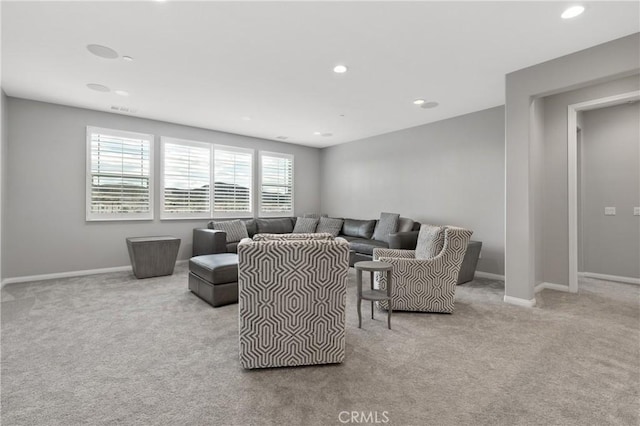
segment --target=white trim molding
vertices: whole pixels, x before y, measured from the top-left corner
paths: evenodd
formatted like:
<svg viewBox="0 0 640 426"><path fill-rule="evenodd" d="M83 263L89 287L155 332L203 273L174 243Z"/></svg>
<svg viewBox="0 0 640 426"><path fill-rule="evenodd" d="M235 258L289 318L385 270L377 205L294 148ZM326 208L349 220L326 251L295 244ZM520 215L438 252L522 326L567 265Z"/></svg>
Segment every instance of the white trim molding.
<svg viewBox="0 0 640 426"><path fill-rule="evenodd" d="M628 277L611 275L594 273L586 272L580 272L579 275L581 277L597 279L601 280L618 282L630 284L640 285L640 278Z"/></svg>
<svg viewBox="0 0 640 426"><path fill-rule="evenodd" d="M505 295L504 298L504 302L510 304L523 307L531 308L535 307L536 303L536 299L534 298L529 300Z"/></svg>
<svg viewBox="0 0 640 426"><path fill-rule="evenodd" d="M505 278L504 275L495 274L481 271L475 271L475 277L482 278L498 280L504 281Z"/></svg>
<svg viewBox="0 0 640 426"><path fill-rule="evenodd" d="M564 285L546 282L543 282L535 286L534 290L535 294L545 289L553 290L557 291L566 292L571 292L569 287L568 285Z"/></svg>
<svg viewBox="0 0 640 426"><path fill-rule="evenodd" d="M2 287L8 284L25 283L25 282L42 281L56 279L68 278L101 274L128 271L132 272L132 267L128 264L127 266L123 266L85 270L70 271L57 273L44 274L6 278L2 280ZM189 260L176 260L176 266L187 263Z"/></svg>

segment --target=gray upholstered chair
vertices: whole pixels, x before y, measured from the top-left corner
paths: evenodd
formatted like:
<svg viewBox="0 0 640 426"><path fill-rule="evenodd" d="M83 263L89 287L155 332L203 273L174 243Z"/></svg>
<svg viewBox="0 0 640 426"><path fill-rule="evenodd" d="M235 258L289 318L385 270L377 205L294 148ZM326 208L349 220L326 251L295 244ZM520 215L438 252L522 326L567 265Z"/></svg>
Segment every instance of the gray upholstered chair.
<svg viewBox="0 0 640 426"><path fill-rule="evenodd" d="M341 238L334 238L329 234L258 234L253 239L244 239L238 244L239 267L238 283L239 287L239 341L241 366L246 369L333 363L341 363L345 355L345 315L346 293L349 264L349 243Z"/></svg>
<svg viewBox="0 0 640 426"><path fill-rule="evenodd" d="M415 250L374 249L374 260L384 261L393 264L392 283L392 297L391 301L393 310L431 312L452 313L454 309L455 291L459 272L472 231L456 227L440 227L429 225L422 225ZM386 289L386 280L381 273L377 278L378 284L381 289ZM389 305L385 302L379 302L380 307L387 309Z"/></svg>

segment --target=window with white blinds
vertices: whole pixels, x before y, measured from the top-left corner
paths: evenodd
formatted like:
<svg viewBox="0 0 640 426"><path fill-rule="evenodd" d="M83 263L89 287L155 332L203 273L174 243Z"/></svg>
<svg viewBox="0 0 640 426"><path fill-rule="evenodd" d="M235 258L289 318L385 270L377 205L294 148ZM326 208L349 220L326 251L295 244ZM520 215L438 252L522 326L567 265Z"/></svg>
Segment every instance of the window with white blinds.
<svg viewBox="0 0 640 426"><path fill-rule="evenodd" d="M293 215L293 156L285 154L262 152L260 154L260 216L284 216Z"/></svg>
<svg viewBox="0 0 640 426"><path fill-rule="evenodd" d="M162 190L161 219L202 218L211 218L211 144L162 137Z"/></svg>
<svg viewBox="0 0 640 426"><path fill-rule="evenodd" d="M143 134L93 127L87 127L87 200L86 221L107 220L144 220L153 219L153 135Z"/></svg>
<svg viewBox="0 0 640 426"><path fill-rule="evenodd" d="M219 145L214 145L214 217L248 217L253 215L252 203L253 163L253 150Z"/></svg>

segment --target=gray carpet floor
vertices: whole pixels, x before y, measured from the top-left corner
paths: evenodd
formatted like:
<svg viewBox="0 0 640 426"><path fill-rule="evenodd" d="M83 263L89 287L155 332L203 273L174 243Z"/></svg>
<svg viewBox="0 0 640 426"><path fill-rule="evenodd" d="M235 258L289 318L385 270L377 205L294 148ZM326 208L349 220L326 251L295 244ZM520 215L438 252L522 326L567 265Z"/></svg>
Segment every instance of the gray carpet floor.
<svg viewBox="0 0 640 426"><path fill-rule="evenodd" d="M634 425L640 424L640 286L585 280L578 295L545 290L537 295L538 307L530 309L503 304L503 282L479 279L458 287L455 314L436 314L396 313L392 319L393 330L386 329L386 313L377 310L375 320L370 320L368 304L364 310L363 328L358 330L355 303L355 277L351 271L347 307L347 352L344 364L246 371L239 368L237 304L214 309L186 290L186 270L182 264L172 276L137 281L128 272L10 285L2 289L1 383L2 425L150 424L163 425L340 425L353 411L394 425Z"/></svg>

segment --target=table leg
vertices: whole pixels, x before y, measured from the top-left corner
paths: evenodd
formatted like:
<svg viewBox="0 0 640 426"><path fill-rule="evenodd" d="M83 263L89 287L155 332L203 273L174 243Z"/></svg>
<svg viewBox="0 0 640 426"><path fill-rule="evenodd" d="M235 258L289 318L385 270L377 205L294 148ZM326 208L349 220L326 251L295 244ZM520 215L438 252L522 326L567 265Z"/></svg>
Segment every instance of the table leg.
<svg viewBox="0 0 640 426"><path fill-rule="evenodd" d="M389 296L388 305L388 329L391 329L391 323L392 307L391 294L392 294L391 290L392 282L391 283L392 275L392 271L387 271L387 296Z"/></svg>
<svg viewBox="0 0 640 426"><path fill-rule="evenodd" d="M374 273L372 270L370 273L370 282L371 290L375 289L374 288ZM371 319L374 319L374 302L372 299L371 304Z"/></svg>
<svg viewBox="0 0 640 426"><path fill-rule="evenodd" d="M358 328L361 328L361 321L362 323L361 313L362 281L362 271L358 270L356 270L357 284L357 307L358 319L359 323Z"/></svg>

